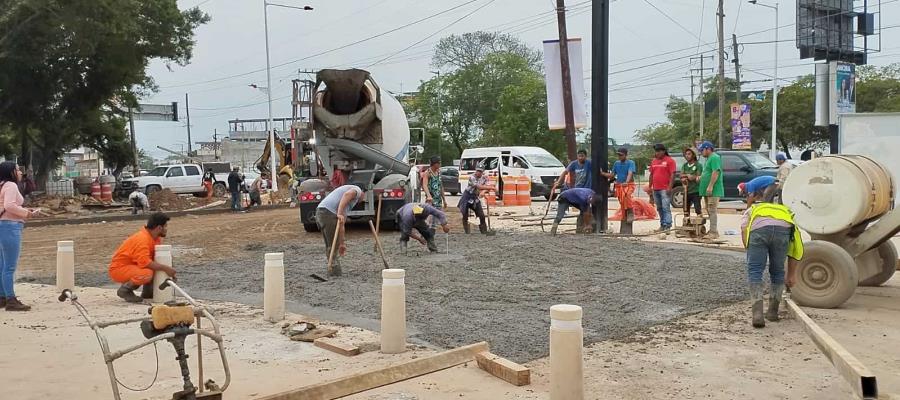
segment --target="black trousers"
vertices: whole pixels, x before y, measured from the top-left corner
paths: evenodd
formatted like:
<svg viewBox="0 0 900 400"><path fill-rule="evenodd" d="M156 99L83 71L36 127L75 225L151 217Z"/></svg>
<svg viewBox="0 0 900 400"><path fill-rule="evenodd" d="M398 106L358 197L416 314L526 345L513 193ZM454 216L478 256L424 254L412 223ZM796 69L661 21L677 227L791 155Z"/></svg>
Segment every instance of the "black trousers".
<svg viewBox="0 0 900 400"><path fill-rule="evenodd" d="M693 207L697 215L701 215L701 196L697 193L685 193L685 200L689 205Z"/></svg>
<svg viewBox="0 0 900 400"><path fill-rule="evenodd" d="M417 218L412 228L418 231L421 235L427 242L431 242L434 238L434 232L428 225L425 219L421 219ZM411 231L407 232L401 231L400 240L402 242L408 242L410 238Z"/></svg>
<svg viewBox="0 0 900 400"><path fill-rule="evenodd" d="M462 220L464 225L468 224L469 210L472 210L479 219L481 225L485 225L485 216L483 208L481 202L476 199L473 203L466 203L462 211Z"/></svg>

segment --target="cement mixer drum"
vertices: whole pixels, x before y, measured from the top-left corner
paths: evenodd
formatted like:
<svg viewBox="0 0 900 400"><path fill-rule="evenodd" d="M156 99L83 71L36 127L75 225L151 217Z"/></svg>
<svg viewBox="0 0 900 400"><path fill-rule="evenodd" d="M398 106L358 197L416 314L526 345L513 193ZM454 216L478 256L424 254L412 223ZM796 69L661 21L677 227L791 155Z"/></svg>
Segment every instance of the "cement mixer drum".
<svg viewBox="0 0 900 400"><path fill-rule="evenodd" d="M894 185L892 175L884 166L866 156L848 155L833 155L815 159L798 166L792 171L784 185L782 200L795 214L795 222L804 230L811 234L828 235L846 231L857 225L878 218L892 209L894 196Z"/></svg>

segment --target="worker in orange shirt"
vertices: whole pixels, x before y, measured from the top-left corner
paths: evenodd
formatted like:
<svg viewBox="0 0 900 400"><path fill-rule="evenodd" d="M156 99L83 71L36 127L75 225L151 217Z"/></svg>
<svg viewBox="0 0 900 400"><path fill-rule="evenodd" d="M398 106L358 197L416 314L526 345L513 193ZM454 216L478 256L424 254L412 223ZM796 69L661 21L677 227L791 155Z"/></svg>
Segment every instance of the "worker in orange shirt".
<svg viewBox="0 0 900 400"><path fill-rule="evenodd" d="M117 295L126 301L132 303L140 303L145 299L152 298L153 291L152 284L154 271L162 271L174 279L176 272L172 267L155 262L155 246L160 244L167 233L167 223L170 219L165 213L155 213L150 216L145 227L125 240L116 251L109 267L109 275L112 280L123 285L117 290ZM137 296L133 291L143 286L141 296Z"/></svg>

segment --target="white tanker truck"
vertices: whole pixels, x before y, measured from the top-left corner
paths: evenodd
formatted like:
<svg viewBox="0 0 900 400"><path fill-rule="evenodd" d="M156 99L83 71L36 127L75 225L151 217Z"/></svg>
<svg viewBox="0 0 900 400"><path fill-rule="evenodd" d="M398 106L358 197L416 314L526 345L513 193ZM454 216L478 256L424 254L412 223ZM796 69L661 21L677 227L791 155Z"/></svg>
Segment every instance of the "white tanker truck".
<svg viewBox="0 0 900 400"><path fill-rule="evenodd" d="M318 231L315 216L316 207L328 192L343 184L357 184L365 189L366 201L357 205L347 217L351 220L372 220L376 218L379 196L382 201L380 217L386 227L392 227L397 210L410 200L408 177L410 169L407 161L410 136L406 114L399 102L380 88L367 71L356 69L345 70L325 69L317 73L317 79L314 87L312 112L313 130L303 141L311 144L311 157L315 178L305 180L299 185L297 194L300 213L300 221L308 232Z"/></svg>

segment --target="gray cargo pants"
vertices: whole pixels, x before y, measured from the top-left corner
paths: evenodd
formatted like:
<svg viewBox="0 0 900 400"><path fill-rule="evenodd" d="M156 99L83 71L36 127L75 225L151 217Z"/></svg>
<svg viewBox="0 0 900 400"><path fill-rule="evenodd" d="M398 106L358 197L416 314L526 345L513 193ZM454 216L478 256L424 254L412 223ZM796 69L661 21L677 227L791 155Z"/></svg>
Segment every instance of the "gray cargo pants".
<svg viewBox="0 0 900 400"><path fill-rule="evenodd" d="M338 220L336 214L324 208L318 208L316 211L316 222L319 229L323 236L325 244L325 248L326 264L332 248L335 232L338 227ZM335 253L335 258L333 262L333 276L340 276L342 272L338 250L336 248Z"/></svg>

